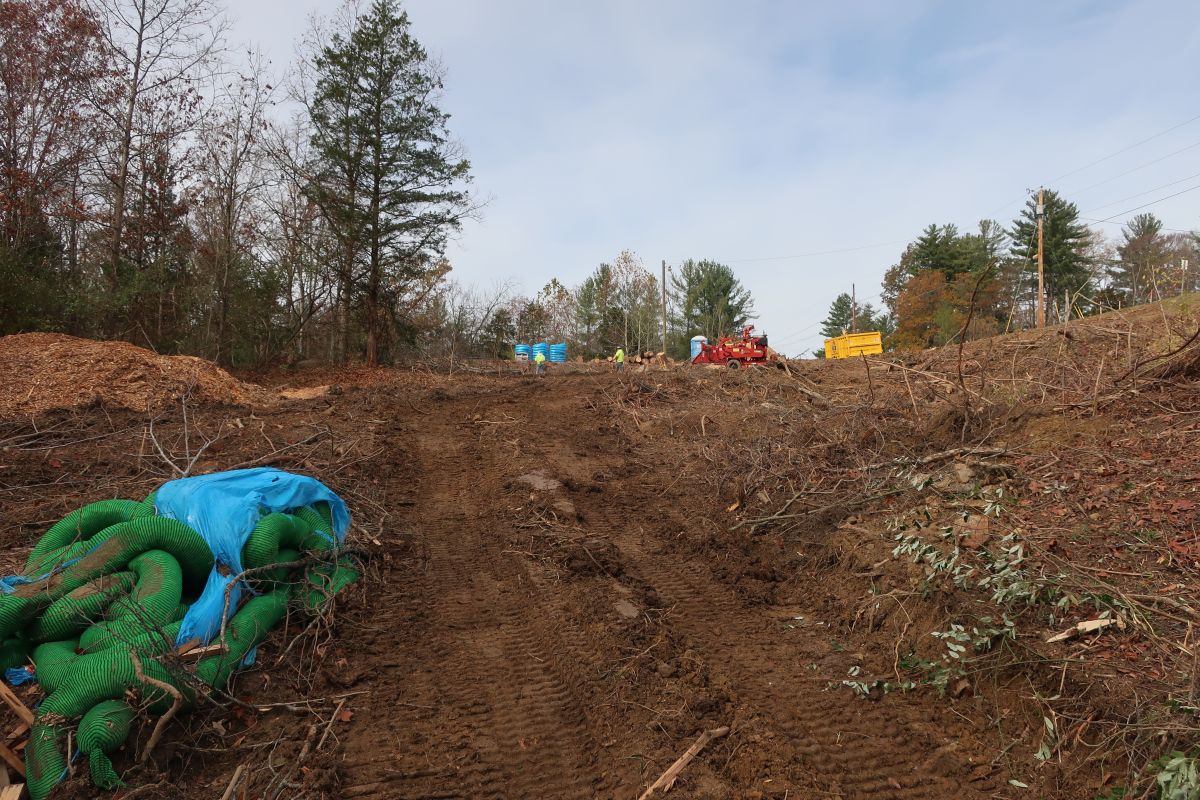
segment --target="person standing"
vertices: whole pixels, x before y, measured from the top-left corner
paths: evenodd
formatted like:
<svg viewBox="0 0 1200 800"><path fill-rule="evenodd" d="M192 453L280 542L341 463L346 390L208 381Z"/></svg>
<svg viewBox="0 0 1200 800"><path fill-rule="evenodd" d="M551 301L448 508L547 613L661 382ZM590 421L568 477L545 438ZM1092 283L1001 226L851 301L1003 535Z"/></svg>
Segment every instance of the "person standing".
<svg viewBox="0 0 1200 800"><path fill-rule="evenodd" d="M618 347L614 356L614 361L616 370L619 371L623 370L625 359L625 353L622 347Z"/></svg>
<svg viewBox="0 0 1200 800"><path fill-rule="evenodd" d="M545 370L546 357L544 353L539 352L534 356L535 372L537 376L544 376Z"/></svg>

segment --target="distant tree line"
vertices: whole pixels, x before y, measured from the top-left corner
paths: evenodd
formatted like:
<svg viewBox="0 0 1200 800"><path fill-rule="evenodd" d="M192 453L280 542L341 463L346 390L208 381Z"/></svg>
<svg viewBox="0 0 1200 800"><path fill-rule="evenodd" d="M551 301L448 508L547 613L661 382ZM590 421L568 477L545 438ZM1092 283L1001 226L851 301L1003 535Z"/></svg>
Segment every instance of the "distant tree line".
<svg viewBox="0 0 1200 800"><path fill-rule="evenodd" d="M963 233L953 224L929 224L885 273L880 296L884 309L879 313L866 304L858 317L856 330L881 330L889 349L918 350L966 338L973 339L1035 326L1038 295L1036 199L1032 199L1007 229L994 220L983 220L975 231ZM1126 223L1116 242L1082 223L1076 205L1047 189L1044 199L1044 301L1048 324L1157 300L1196 290L1198 234L1166 231L1154 214L1140 214ZM836 298L821 332L828 338L850 329L849 295Z"/></svg>
<svg viewBox="0 0 1200 800"><path fill-rule="evenodd" d="M625 249L610 262L602 263L576 287L570 289L555 278L532 297L513 295L493 310L481 329L487 356L509 357L513 343L542 341L567 342L572 356L595 357L612 354L619 346L631 352L662 351L663 302L661 277L645 267L637 255ZM728 266L711 260L688 260L668 270L666 306L667 351L673 358L686 358L692 337L700 334L712 339L735 332L753 316L753 298Z"/></svg>

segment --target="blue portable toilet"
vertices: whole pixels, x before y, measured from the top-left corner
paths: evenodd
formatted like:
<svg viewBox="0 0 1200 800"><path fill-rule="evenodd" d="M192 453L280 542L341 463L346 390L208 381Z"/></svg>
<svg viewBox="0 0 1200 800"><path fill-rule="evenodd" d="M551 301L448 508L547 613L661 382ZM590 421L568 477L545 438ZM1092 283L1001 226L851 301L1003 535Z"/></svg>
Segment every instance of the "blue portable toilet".
<svg viewBox="0 0 1200 800"><path fill-rule="evenodd" d="M694 361L701 351L702 345L708 341L707 337L703 335L693 336L690 342L690 360Z"/></svg>

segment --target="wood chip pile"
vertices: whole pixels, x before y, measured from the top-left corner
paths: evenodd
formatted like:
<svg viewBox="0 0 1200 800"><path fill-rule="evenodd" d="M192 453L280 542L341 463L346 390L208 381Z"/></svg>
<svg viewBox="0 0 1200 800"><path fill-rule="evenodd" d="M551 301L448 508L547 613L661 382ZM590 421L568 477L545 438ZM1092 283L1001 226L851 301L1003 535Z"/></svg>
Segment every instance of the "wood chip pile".
<svg viewBox="0 0 1200 800"><path fill-rule="evenodd" d="M151 413L178 404L183 396L193 403L244 405L267 402L274 396L265 389L238 380L208 360L187 356L161 356L126 342L101 342L59 334L33 333L0 337L0 419L31 417L53 410L82 408L94 405Z"/></svg>

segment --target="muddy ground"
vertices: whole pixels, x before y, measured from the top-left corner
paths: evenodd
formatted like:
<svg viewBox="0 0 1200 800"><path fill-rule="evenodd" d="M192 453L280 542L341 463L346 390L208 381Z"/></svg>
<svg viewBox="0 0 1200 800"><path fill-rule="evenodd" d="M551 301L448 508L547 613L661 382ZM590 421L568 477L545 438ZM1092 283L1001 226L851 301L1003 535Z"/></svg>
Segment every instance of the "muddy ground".
<svg viewBox="0 0 1200 800"><path fill-rule="evenodd" d="M1153 787L1155 757L1193 746L1196 686L1192 593L1196 575L1194 417L1200 410L1189 369L1155 376L1117 331L992 342L991 348L861 364L795 364L793 370L613 372L570 369L541 379L506 371L323 370L253 376L291 397L249 407L200 405L147 414L95 405L4 422L0 434L0 538L14 564L48 525L81 503L108 497L141 497L193 460L193 472L266 464L315 475L345 497L356 518L350 541L364 564L364 579L323 618L296 616L268 642L226 700L184 719L146 767L133 763L154 722L148 718L120 760L134 797L215 798L243 766L240 798L635 798L705 730L729 726L684 772L671 794L691 798L1082 798L1137 796ZM1113 625L1063 643L1044 640L1080 621L1104 618ZM1079 377L1028 366L1064 348ZM1113 351L1125 360L1101 386L1094 369ZM1117 379L1127 365L1142 377L1132 393ZM87 796L86 782L77 778L62 796Z"/></svg>

